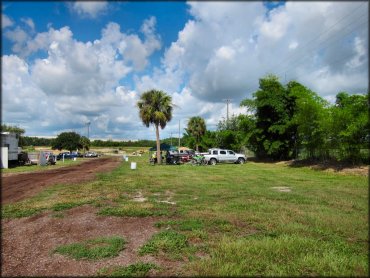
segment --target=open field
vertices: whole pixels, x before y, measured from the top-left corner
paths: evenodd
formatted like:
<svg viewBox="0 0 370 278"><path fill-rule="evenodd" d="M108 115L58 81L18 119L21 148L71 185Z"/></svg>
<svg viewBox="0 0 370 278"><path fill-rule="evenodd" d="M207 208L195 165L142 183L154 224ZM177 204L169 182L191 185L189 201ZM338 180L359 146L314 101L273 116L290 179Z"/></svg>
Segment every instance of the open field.
<svg viewBox="0 0 370 278"><path fill-rule="evenodd" d="M88 182L47 187L37 195L15 203L4 205L2 209L2 234L3 238L2 275L62 275L66 276L117 275L200 275L223 276L227 275L322 276L367 276L368 269L368 177L348 174L340 175L336 173L313 170L306 167L290 167L285 164L259 163L249 162L243 165L190 166L152 166L147 163L147 156L129 158L129 162L121 162L118 168L109 173L98 174L96 180ZM102 238L107 241L119 238L123 244L109 253L110 243L102 243ZM95 258L95 248L104 248L106 258ZM130 161L137 161L137 170L130 170ZM82 254L82 259L74 259L73 254Z"/></svg>

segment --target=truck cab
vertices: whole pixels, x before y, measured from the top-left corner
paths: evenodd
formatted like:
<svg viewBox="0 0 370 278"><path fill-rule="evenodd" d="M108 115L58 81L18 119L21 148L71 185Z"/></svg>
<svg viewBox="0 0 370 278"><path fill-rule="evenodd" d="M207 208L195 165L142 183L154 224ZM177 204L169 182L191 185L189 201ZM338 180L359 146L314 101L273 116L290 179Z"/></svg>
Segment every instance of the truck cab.
<svg viewBox="0 0 370 278"><path fill-rule="evenodd" d="M214 165L218 163L235 163L244 164L246 160L246 159L245 155L237 153L231 150L226 149L212 148L213 149L209 149L208 154L204 155L206 160L209 164Z"/></svg>

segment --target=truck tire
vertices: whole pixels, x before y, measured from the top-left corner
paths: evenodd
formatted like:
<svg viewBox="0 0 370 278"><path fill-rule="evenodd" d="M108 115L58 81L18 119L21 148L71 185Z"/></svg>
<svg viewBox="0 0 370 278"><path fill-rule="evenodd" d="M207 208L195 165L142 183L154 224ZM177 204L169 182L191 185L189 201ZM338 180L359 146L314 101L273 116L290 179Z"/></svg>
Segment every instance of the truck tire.
<svg viewBox="0 0 370 278"><path fill-rule="evenodd" d="M210 159L209 164L212 165L216 165L217 164L217 160L215 158L211 158L213 159Z"/></svg>
<svg viewBox="0 0 370 278"><path fill-rule="evenodd" d="M245 159L241 157L239 157L237 163L240 164L244 164L245 163Z"/></svg>

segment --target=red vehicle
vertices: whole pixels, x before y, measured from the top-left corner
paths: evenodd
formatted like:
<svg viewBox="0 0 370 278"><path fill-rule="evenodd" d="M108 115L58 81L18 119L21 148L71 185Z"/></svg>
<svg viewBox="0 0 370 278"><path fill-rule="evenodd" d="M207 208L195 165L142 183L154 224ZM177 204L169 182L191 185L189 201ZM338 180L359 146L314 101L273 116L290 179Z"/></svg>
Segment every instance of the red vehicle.
<svg viewBox="0 0 370 278"><path fill-rule="evenodd" d="M195 153L193 150L180 150L179 153L180 161L184 163L190 162L192 157L196 154Z"/></svg>

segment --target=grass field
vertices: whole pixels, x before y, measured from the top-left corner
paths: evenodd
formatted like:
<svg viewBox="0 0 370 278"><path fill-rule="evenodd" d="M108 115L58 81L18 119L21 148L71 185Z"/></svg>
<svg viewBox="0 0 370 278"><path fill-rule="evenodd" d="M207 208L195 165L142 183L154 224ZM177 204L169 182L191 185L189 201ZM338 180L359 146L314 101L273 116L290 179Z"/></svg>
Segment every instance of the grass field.
<svg viewBox="0 0 370 278"><path fill-rule="evenodd" d="M336 174L312 170L304 167L294 168L281 164L274 164L249 162L243 165L193 166L189 165L171 166L173 165L153 166L149 165L147 156L129 158L129 162L122 162L119 168L108 174L100 174L95 181L70 187L56 185L47 189L36 196L17 203L3 206L2 217L9 218L28 216L47 210L57 211L59 216L63 218L63 211L79 205L87 204L99 208L99 215L139 217L157 216L162 219L155 224L161 231L153 236L138 252L162 257L168 260L179 261L183 264L181 275L198 275L223 276L227 275L300 276L368 276L368 177ZM146 274L147 266L138 261L133 270L142 269ZM130 161L137 161L137 170L130 170ZM140 203L134 199L141 198Z"/></svg>

